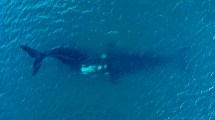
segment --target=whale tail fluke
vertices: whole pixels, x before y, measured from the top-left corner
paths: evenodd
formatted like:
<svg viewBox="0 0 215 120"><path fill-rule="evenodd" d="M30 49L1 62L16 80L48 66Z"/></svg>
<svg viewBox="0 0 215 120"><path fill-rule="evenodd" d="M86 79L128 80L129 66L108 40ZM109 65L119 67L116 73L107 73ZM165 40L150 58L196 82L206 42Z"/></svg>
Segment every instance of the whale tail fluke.
<svg viewBox="0 0 215 120"><path fill-rule="evenodd" d="M36 75L38 72L41 66L41 64L42 60L47 56L45 54L41 53L38 51L31 48L27 46L22 45L22 46L19 47L21 48L28 53L31 57L35 58L33 69L33 71L32 75Z"/></svg>

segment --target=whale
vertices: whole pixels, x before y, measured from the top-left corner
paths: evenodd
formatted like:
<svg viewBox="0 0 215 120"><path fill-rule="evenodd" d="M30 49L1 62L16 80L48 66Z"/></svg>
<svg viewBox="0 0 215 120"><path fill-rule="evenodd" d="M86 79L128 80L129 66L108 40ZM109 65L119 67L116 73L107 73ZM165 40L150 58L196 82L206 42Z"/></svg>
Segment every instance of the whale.
<svg viewBox="0 0 215 120"><path fill-rule="evenodd" d="M123 53L118 51L114 49L111 49L97 57L84 53L79 50L72 48L62 46L58 47L56 47L48 51L44 52L40 52L32 48L25 45L21 45L20 48L24 50L30 56L35 59L34 62L32 75L35 76L38 72L41 66L42 61L46 58L54 58L67 65L72 68L75 72L78 72L84 75L91 73L102 73L109 76L111 82L115 84L120 82L119 81L120 77L122 74L133 73L143 70L147 70L156 67L164 65L168 63L173 63L175 62L180 64L182 60L181 56L177 57L173 56L168 57L166 56L158 56L154 54L151 52L145 52L140 54L136 53Z"/></svg>

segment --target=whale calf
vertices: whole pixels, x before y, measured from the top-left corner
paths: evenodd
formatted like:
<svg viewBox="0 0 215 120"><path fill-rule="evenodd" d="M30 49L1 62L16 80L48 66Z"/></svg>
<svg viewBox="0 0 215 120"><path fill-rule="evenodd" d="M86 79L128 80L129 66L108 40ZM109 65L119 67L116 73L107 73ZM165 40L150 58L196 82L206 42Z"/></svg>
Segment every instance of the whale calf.
<svg viewBox="0 0 215 120"><path fill-rule="evenodd" d="M151 68L162 65L166 63L172 62L176 59L174 57L158 56L157 56L152 53L147 52L142 54L124 54L117 51L109 51L105 53L98 57L93 57L87 54L85 54L76 49L65 47L57 47L50 50L46 52L40 52L34 49L24 45L21 45L20 48L21 48L28 53L31 57L35 58L32 75L36 75L40 69L41 63L45 58L49 57L57 59L63 63L68 65L69 66L74 70L83 74L96 73L103 73L109 76L112 83L118 83L121 74L138 72L138 71Z"/></svg>

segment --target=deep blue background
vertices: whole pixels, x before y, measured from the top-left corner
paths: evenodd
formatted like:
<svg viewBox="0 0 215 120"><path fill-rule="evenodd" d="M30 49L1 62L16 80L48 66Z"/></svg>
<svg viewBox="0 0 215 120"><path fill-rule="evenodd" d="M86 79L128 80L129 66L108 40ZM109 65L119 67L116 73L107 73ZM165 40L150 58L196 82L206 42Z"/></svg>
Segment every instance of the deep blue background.
<svg viewBox="0 0 215 120"><path fill-rule="evenodd" d="M215 119L215 87L214 89L215 81L215 36L215 2L211 0L125 0L37 0L31 1L27 0L0 0L0 94L0 119L5 120L160 120L195 119L200 120ZM159 55L174 55L184 47L189 48L183 54L186 58L190 70L186 71L178 67L178 65L169 64L146 71L125 75L120 78L121 81L119 85L112 85L109 81L107 76L101 75L95 75L83 76L75 74L65 65L53 59L46 59L43 63L41 69L36 77L31 77L33 59L20 49L19 46L24 44L32 47L40 51L45 51L60 45L65 45L84 50L91 54L100 54L105 51L107 44L113 41L116 41L118 49L126 53L135 52L141 53L149 51Z"/></svg>

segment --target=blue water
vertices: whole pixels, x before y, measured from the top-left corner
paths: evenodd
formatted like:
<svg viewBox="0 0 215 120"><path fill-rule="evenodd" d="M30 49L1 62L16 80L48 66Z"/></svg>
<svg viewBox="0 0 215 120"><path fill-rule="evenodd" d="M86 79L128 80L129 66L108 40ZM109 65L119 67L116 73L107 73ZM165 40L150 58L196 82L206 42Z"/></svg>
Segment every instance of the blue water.
<svg viewBox="0 0 215 120"><path fill-rule="evenodd" d="M215 2L211 0L200 1L196 0L116 0L37 0L31 1L27 0L0 0L0 7L0 72L0 119L5 120L182 120L215 120L215 93L215 40L214 36L215 28ZM107 76L95 74L86 76L74 74L67 66L54 59L47 59L43 61L42 66L37 76L31 76L33 60L18 47L24 44L32 47L40 51L45 51L60 45L64 45L86 51L90 54L94 54L98 55L104 52L108 43L115 41L117 44L117 48L126 53L141 53L149 51L159 55L173 55L179 50L184 47L189 47L183 54L186 59L189 70L185 70L177 65L171 64L167 64L163 66L148 70L121 76L119 85L115 85L111 84Z"/></svg>

